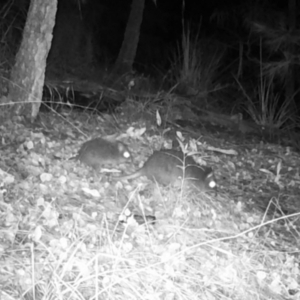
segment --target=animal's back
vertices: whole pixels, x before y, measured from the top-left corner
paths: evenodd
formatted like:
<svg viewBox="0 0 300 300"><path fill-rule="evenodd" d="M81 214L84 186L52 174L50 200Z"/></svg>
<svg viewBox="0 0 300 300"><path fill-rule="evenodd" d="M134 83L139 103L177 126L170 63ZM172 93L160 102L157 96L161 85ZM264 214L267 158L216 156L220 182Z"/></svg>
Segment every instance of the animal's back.
<svg viewBox="0 0 300 300"><path fill-rule="evenodd" d="M166 185L174 182L178 177L182 173L178 167L178 166L182 165L182 161L179 156L181 152L172 150L165 150L163 151L155 151L152 155L146 162L144 166L144 172L146 176L150 179L154 180L161 184Z"/></svg>
<svg viewBox="0 0 300 300"><path fill-rule="evenodd" d="M118 163L122 162L130 158L130 154L127 148L123 143L119 142L113 142L100 138L95 139L91 140L84 143L78 153L77 158L79 160L83 163L96 169L103 165L114 165Z"/></svg>
<svg viewBox="0 0 300 300"><path fill-rule="evenodd" d="M210 184L213 179L213 174L211 168L203 167L197 164L191 156L185 156L184 152L173 150L163 150L159 151L155 151L149 158L145 163L143 167L134 173L130 175L120 177L120 179L134 179L141 176L146 176L150 179L155 181L161 184L166 185L173 184L178 185L182 184L183 179L188 182L198 187L203 190L211 187Z"/></svg>

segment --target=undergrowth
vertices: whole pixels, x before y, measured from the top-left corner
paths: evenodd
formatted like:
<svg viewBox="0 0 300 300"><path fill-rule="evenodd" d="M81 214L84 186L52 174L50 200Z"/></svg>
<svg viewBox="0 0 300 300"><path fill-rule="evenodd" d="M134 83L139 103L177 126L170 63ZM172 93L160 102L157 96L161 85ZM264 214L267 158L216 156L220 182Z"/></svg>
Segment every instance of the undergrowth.
<svg viewBox="0 0 300 300"><path fill-rule="evenodd" d="M299 125L295 113L294 104L293 99L282 99L279 94L274 92L273 78L270 79L262 76L259 87L257 87L251 95L247 94L240 84L240 86L246 98L245 108L248 113L252 119L255 123L266 128L275 129L293 129Z"/></svg>
<svg viewBox="0 0 300 300"><path fill-rule="evenodd" d="M0 203L1 222L0 241L1 248L0 287L2 299L199 299L280 299L298 295L299 270L296 254L299 234L297 224L298 213L276 219L246 209L246 189L240 191L234 187L235 179L241 178L245 180L254 175L234 169L236 175L231 177L230 189L225 189L229 182L221 180L234 165L234 160L221 166L220 158L212 154L210 162L220 166L216 171L219 187L217 193L184 193L179 189L158 186L142 179L128 184L111 180L113 175L94 174L86 167L67 159L85 139L76 137L79 130L89 129L94 134L101 128L102 135L112 129L104 121L96 117L87 120L85 113L78 114L74 111L66 117L68 122L56 115L42 114L42 130L32 130L17 123L6 124L2 140L7 145L2 148L1 173L2 185ZM145 161L153 149L166 142L163 135L147 134L135 122L136 130L132 128L122 134L122 139L130 146L136 160ZM184 144L197 146L198 154L202 158L207 156L206 143L186 140ZM267 173L258 180L265 186L272 184L270 177ZM282 227L293 232L294 240L286 241L287 235L281 233ZM145 223L146 216L155 216L155 224ZM282 185L283 175L274 182ZM140 216L138 223L132 215ZM258 192L257 184L254 189Z"/></svg>
<svg viewBox="0 0 300 300"><path fill-rule="evenodd" d="M171 61L172 61L172 65L171 72L173 85L177 85L177 91L192 96L200 95L202 96L206 96L217 88L216 78L218 73L220 72L220 67L225 50L215 45L211 45L207 40L199 38L199 33L193 31L189 25L187 28L183 27L181 42L177 49L174 50Z"/></svg>

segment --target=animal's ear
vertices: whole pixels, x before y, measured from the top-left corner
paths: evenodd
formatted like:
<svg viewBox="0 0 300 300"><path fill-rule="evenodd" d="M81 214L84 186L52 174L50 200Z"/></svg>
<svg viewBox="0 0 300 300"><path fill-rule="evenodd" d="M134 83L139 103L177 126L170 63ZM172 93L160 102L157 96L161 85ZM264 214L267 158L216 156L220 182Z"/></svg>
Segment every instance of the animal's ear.
<svg viewBox="0 0 300 300"><path fill-rule="evenodd" d="M210 178L214 177L214 174L212 169L208 169L207 171L206 169L206 178Z"/></svg>
<svg viewBox="0 0 300 300"><path fill-rule="evenodd" d="M204 173L204 176L206 180L210 180L214 178L214 173L212 168L210 166L208 169L207 167Z"/></svg>

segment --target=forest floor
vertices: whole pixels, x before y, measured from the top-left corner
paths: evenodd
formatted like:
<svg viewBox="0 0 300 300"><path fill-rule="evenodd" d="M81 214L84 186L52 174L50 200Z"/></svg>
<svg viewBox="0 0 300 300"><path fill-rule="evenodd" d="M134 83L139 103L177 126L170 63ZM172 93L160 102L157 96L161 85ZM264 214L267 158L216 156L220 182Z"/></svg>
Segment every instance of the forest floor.
<svg viewBox="0 0 300 300"><path fill-rule="evenodd" d="M261 142L256 138L231 134L224 129L197 130L198 137L191 138L188 132L168 125L157 126L157 114L141 112L140 117L133 118L128 108L112 116L73 111L68 114L42 113L34 125L14 120L1 125L1 142L0 173L1 178L0 209L0 299L162 299L166 300L179 299L300 299L299 279L300 154L286 147L274 144ZM155 149L177 147L176 137L180 137L188 151L198 151L198 159L213 167L218 185L214 192L185 194L179 188L163 187L141 178L128 182L115 181L113 177L122 173L129 173L141 166ZM92 138L113 134L128 146L132 154L134 164L125 163L113 169L104 169L97 174L87 166L69 158L76 154L83 142Z"/></svg>

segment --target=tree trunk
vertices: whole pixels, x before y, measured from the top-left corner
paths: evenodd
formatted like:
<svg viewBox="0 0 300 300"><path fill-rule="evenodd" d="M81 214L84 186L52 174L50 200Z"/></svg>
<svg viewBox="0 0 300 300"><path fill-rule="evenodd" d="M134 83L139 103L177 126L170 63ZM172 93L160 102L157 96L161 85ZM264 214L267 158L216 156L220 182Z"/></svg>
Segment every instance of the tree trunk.
<svg viewBox="0 0 300 300"><path fill-rule="evenodd" d="M45 76L46 60L51 45L53 28L55 23L55 18L57 7L57 0L32 0L28 12L27 19L23 33L22 43L16 57L15 64L11 72L11 81L9 87L9 92L8 99L16 103L13 107L12 114L23 115L33 121L37 115L41 104L44 81Z"/></svg>
<svg viewBox="0 0 300 300"><path fill-rule="evenodd" d="M132 0L131 10L125 32L123 43L116 62L114 68L114 75L121 75L130 71L131 71L132 67L134 61L139 40L140 30L141 24L143 19L143 15L145 0Z"/></svg>

